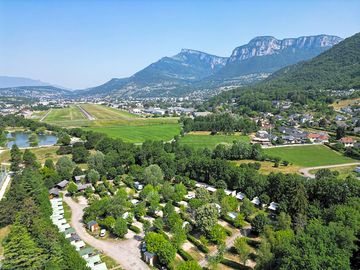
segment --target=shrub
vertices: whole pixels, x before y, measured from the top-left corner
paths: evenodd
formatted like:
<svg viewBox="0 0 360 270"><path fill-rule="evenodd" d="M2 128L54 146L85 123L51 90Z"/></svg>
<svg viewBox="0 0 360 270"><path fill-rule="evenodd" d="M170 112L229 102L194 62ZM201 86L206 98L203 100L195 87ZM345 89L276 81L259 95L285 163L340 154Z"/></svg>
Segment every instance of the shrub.
<svg viewBox="0 0 360 270"><path fill-rule="evenodd" d="M141 229L138 227L134 225L130 225L129 228L129 229L137 234L141 232Z"/></svg>

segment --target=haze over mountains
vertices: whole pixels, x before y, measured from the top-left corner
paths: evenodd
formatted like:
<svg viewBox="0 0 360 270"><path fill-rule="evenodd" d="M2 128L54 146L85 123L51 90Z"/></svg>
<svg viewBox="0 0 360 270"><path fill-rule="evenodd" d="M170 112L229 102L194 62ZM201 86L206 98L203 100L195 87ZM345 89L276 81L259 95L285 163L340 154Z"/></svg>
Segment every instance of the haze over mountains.
<svg viewBox="0 0 360 270"><path fill-rule="evenodd" d="M340 37L328 35L317 35L279 40L270 36L256 37L247 44L235 48L229 57L221 57L190 49L184 49L173 57L164 57L128 78L114 78L102 85L87 89L75 91L70 95L87 96L145 97L164 97L183 96L195 92L210 95L226 87L231 88L251 84L267 77L274 72L284 67L315 57L341 41ZM0 79L0 87L5 87L1 84Z"/></svg>

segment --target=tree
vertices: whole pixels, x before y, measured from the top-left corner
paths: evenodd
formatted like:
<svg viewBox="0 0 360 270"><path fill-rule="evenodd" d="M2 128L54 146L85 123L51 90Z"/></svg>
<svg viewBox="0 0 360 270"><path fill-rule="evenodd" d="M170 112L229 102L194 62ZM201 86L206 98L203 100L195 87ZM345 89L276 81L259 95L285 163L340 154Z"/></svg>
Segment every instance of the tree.
<svg viewBox="0 0 360 270"><path fill-rule="evenodd" d="M74 144L72 148L72 160L76 163L82 163L86 162L89 154L89 152L82 143L78 143L80 144Z"/></svg>
<svg viewBox="0 0 360 270"><path fill-rule="evenodd" d="M151 166L146 167L143 173L143 179L145 183L155 186L158 184L159 184L163 183L164 175L162 169L157 165L155 164L149 165Z"/></svg>
<svg viewBox="0 0 360 270"><path fill-rule="evenodd" d="M244 214L245 218L247 218L254 213L255 209L254 205L252 203L249 199L245 198L244 199L240 208L240 211Z"/></svg>
<svg viewBox="0 0 360 270"><path fill-rule="evenodd" d="M97 181L100 179L100 175L96 170L92 169L88 172L87 176L88 180L88 181L94 185L96 185Z"/></svg>
<svg viewBox="0 0 360 270"><path fill-rule="evenodd" d="M63 132L58 135L58 139L57 143L61 145L65 146L70 144L71 140L70 136L67 133Z"/></svg>
<svg viewBox="0 0 360 270"><path fill-rule="evenodd" d="M55 166L53 160L51 159L46 159L44 165L44 167L47 167L48 169L55 170Z"/></svg>
<svg viewBox="0 0 360 270"><path fill-rule="evenodd" d="M213 204L205 204L196 209L195 214L195 219L196 225L201 231L205 233L210 232L210 230L214 227L217 222L218 216L218 212L217 207Z"/></svg>
<svg viewBox="0 0 360 270"><path fill-rule="evenodd" d="M127 234L128 230L127 223L125 219L119 217L119 218L116 219L116 223L115 223L113 231L114 235L118 236L118 237L122 238Z"/></svg>
<svg viewBox="0 0 360 270"><path fill-rule="evenodd" d="M72 172L75 166L75 165L67 156L64 156L60 157L56 164L56 169L59 175L62 179L71 179L72 175Z"/></svg>
<svg viewBox="0 0 360 270"><path fill-rule="evenodd" d="M22 161L22 155L20 150L16 144L13 144L11 149L10 152L10 160L11 164L10 166L10 170L14 172L18 172L20 169L20 165Z"/></svg>
<svg viewBox="0 0 360 270"><path fill-rule="evenodd" d="M35 154L33 153L28 149L24 150L23 159L25 166L26 167L39 168L40 166L40 165L37 161Z"/></svg>
<svg viewBox="0 0 360 270"><path fill-rule="evenodd" d="M245 225L246 224L245 221L244 215L242 213L238 213L234 220L234 223L235 227L239 228L243 228Z"/></svg>
<svg viewBox="0 0 360 270"><path fill-rule="evenodd" d="M261 214L256 215L254 219L251 221L252 229L255 233L259 233L258 234L262 232L266 224L267 225L269 222L268 217L263 213L259 213Z"/></svg>
<svg viewBox="0 0 360 270"><path fill-rule="evenodd" d="M247 241L245 237L238 237L235 239L234 246L236 250L239 255L240 260L245 266L246 264L246 262L251 252L250 246L247 243Z"/></svg>
<svg viewBox="0 0 360 270"><path fill-rule="evenodd" d="M339 127L341 126L337 127L336 132L336 139L338 140L344 137L345 137L346 134L345 129L344 127Z"/></svg>
<svg viewBox="0 0 360 270"><path fill-rule="evenodd" d="M277 227L280 230L285 230L290 229L291 223L291 217L287 214L283 212L282 212L278 215L277 222L278 220Z"/></svg>
<svg viewBox="0 0 360 270"><path fill-rule="evenodd" d="M217 253L213 256L209 257L208 261L209 263L212 267L212 269L216 269L219 263L221 263L223 261L226 248L224 244L221 244L218 248L218 249Z"/></svg>
<svg viewBox="0 0 360 270"><path fill-rule="evenodd" d="M73 182L71 181L68 185L67 190L71 195L72 197L76 192L77 194L78 189L77 185Z"/></svg>
<svg viewBox="0 0 360 270"><path fill-rule="evenodd" d="M265 239L263 240L262 240L259 248L257 251L256 264L256 268L254 269L261 270L270 270L274 269L273 265L274 255L271 251L271 244Z"/></svg>
<svg viewBox="0 0 360 270"><path fill-rule="evenodd" d="M225 196L221 201L220 206L221 204L221 210L223 215L225 215L230 212L235 211L238 209L238 202L236 198L231 196Z"/></svg>
<svg viewBox="0 0 360 270"><path fill-rule="evenodd" d="M179 264L178 265L176 268L176 270L202 270L202 268L196 261L190 260L191 261L186 261Z"/></svg>
<svg viewBox="0 0 360 270"><path fill-rule="evenodd" d="M45 259L46 257L44 251L40 248L37 245L25 227L16 222L12 227L9 235L5 242L4 249L4 260L1 269L10 270L16 269L23 270L33 269L34 270L43 268Z"/></svg>
<svg viewBox="0 0 360 270"><path fill-rule="evenodd" d="M153 232L149 232L145 237L147 248L148 251L157 254L161 263L166 265L170 265L170 264L174 259L176 254L176 250L174 246L161 234Z"/></svg>
<svg viewBox="0 0 360 270"><path fill-rule="evenodd" d="M158 231L162 231L164 226L164 223L162 218L159 217L157 218L153 221L153 225L156 229Z"/></svg>
<svg viewBox="0 0 360 270"><path fill-rule="evenodd" d="M180 184L175 184L174 189L174 193L172 197L172 199L176 202L180 202L184 197L187 193L187 190L184 184L182 183L178 183Z"/></svg>
<svg viewBox="0 0 360 270"><path fill-rule="evenodd" d="M112 216L107 216L101 223L104 227L111 231L115 227L116 221L114 217Z"/></svg>
<svg viewBox="0 0 360 270"><path fill-rule="evenodd" d="M88 158L88 163L89 169L93 169L99 172L100 175L105 175L106 173L106 171L104 167L104 161L105 157L103 153L99 151L98 151L92 155Z"/></svg>
<svg viewBox="0 0 360 270"><path fill-rule="evenodd" d="M224 228L220 225L219 224L215 224L212 229L211 229L209 233L210 239L213 242L217 244L219 244L223 243L226 238L226 232Z"/></svg>

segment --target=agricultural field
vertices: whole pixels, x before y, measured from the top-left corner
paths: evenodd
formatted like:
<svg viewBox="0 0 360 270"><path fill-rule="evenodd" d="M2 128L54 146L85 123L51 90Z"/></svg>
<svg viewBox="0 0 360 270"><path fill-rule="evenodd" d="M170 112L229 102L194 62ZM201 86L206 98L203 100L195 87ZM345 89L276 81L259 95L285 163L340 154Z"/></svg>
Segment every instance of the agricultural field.
<svg viewBox="0 0 360 270"><path fill-rule="evenodd" d="M248 136L241 135L237 134L233 135L212 135L211 136L209 132L194 132L187 134L179 140L181 145L186 145L196 149L203 148L207 148L211 149L215 148L218 144L227 144L227 145L231 144L235 141L238 141L249 142L250 140Z"/></svg>
<svg viewBox="0 0 360 270"><path fill-rule="evenodd" d="M140 143L146 140L158 140L169 141L176 135L180 134L180 128L179 124L154 124L150 125L128 126L99 127L87 128L84 129L103 133L113 138L119 138L126 142L135 143Z"/></svg>
<svg viewBox="0 0 360 270"><path fill-rule="evenodd" d="M321 145L309 145L311 146L306 146L280 147L264 149L264 152L270 156L279 157L283 160L285 160L297 166L304 167L311 167L329 165L342 164L356 162L356 161L348 157L346 157L335 151L325 146Z"/></svg>

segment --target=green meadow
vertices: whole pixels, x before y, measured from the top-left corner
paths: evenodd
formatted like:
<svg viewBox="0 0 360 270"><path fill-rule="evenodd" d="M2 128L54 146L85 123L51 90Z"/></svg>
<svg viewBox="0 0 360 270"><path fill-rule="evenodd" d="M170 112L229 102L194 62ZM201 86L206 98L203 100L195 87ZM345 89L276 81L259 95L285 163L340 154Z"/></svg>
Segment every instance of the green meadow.
<svg viewBox="0 0 360 270"><path fill-rule="evenodd" d="M269 155L279 157L283 160L285 160L295 165L302 167L310 167L330 165L341 164L356 162L356 161L337 152L323 145L312 145L308 146L281 147L264 149L264 152Z"/></svg>
<svg viewBox="0 0 360 270"><path fill-rule="evenodd" d="M212 135L200 133L198 134L194 133L192 134L186 134L184 137L180 138L180 144L182 145L186 145L196 149L203 148L207 148L211 149L215 148L218 144L227 144L227 145L231 144L235 141L238 141L249 142L250 140L248 136L240 135Z"/></svg>

